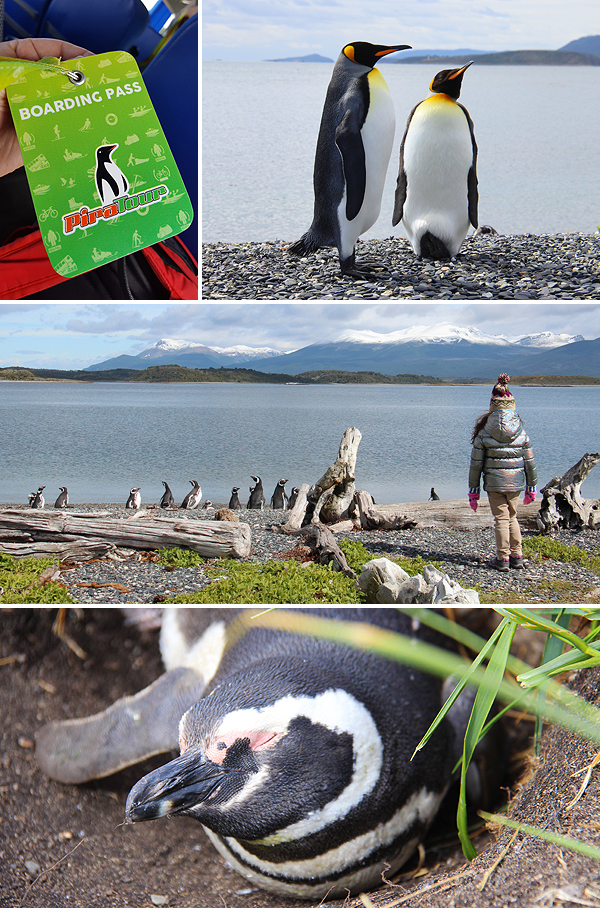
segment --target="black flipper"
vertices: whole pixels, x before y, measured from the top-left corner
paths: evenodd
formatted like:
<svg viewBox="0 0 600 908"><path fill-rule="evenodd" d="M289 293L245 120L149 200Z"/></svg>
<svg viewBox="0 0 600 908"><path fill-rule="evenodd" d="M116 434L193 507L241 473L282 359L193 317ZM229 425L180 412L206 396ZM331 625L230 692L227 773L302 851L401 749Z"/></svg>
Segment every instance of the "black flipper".
<svg viewBox="0 0 600 908"><path fill-rule="evenodd" d="M474 228L478 228L478 183L476 170L477 162L478 149L474 134L474 127L473 122L467 110L462 104L458 104L465 114L469 127L472 142L473 152L473 158L471 168L469 169L467 186L468 194L468 209L470 222Z"/></svg>
<svg viewBox="0 0 600 908"><path fill-rule="evenodd" d="M366 185L366 163L364 147L360 131L362 124L358 109L348 109L336 130L336 143L341 153L347 192L346 203L346 216L349 222L358 215L363 203Z"/></svg>
<svg viewBox="0 0 600 908"><path fill-rule="evenodd" d="M411 111L408 118L401 144L400 151L399 171L397 181L397 185L395 193L395 201L392 221L392 225L395 226L401 221L403 214L403 207L406 201L407 189L407 176L404 167L404 151L405 143L409 127L413 116L419 104L417 104Z"/></svg>

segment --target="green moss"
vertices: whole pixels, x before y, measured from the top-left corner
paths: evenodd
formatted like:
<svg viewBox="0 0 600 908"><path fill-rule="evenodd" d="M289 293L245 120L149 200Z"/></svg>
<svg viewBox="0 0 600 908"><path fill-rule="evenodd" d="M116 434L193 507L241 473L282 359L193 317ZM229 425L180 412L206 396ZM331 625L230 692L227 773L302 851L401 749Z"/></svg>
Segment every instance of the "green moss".
<svg viewBox="0 0 600 908"><path fill-rule="evenodd" d="M0 553L0 603L20 604L29 603L73 603L72 599L62 585L56 582L40 582L39 578L45 570L57 564L56 559L48 558L27 558L17 559L10 555Z"/></svg>
<svg viewBox="0 0 600 908"><path fill-rule="evenodd" d="M348 538L342 540L338 543L340 548L344 553L349 565L357 574L360 574L365 563L373 559L382 556L368 551L362 542ZM436 567L440 567L439 562L435 562L431 560L426 560L420 557L412 558L402 557L388 559L402 568L411 576L422 573L423 567L427 564L432 564Z"/></svg>
<svg viewBox="0 0 600 908"><path fill-rule="evenodd" d="M193 551L176 547L169 548L161 548L157 550L160 557L160 562L166 565L183 568L190 567L196 567L204 564L205 559Z"/></svg>
<svg viewBox="0 0 600 908"><path fill-rule="evenodd" d="M568 563L577 563L595 573L600 574L600 556L592 555L588 552L575 546L570 546L548 536L526 537L523 541L523 556L539 562L543 557L556 561Z"/></svg>
<svg viewBox="0 0 600 908"><path fill-rule="evenodd" d="M305 567L293 560L283 562L271 561L264 563L253 563L228 560L221 560L204 569L213 582L206 587L192 594L176 597L170 602L185 603L264 604L351 604L363 602L353 580L327 566L309 564Z"/></svg>

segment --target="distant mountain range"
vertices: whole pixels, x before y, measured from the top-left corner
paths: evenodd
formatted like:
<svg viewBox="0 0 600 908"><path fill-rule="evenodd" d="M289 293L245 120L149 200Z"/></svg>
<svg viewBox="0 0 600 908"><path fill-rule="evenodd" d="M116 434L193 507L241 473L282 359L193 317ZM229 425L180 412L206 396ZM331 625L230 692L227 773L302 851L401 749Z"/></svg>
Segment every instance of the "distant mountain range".
<svg viewBox="0 0 600 908"><path fill-rule="evenodd" d="M328 340L285 353L268 348L253 348L241 345L224 348L194 344L181 340L162 340L136 356L120 356L88 366L85 371L102 371L120 368L144 369L149 366L174 364L191 368L230 368L245 365L259 372L295 375L313 370L334 370L379 372L387 375L410 374L450 379L465 378L495 379L499 372L506 371L513 375L600 375L600 339L587 341L581 336L545 332L509 339L501 335L490 335L471 327L458 327L445 322L434 327L416 326L386 334L378 334L372 331L344 331Z"/></svg>
<svg viewBox="0 0 600 908"><path fill-rule="evenodd" d="M466 48L452 49L411 49L403 52L400 56L392 55L381 59L381 64L403 64L442 61L461 64L469 61L474 56L478 57L477 62L483 65L600 65L600 35L582 37L569 42L557 50L517 50L492 53L487 51ZM265 62L314 62L333 63L333 59L317 54L306 55L269 60Z"/></svg>

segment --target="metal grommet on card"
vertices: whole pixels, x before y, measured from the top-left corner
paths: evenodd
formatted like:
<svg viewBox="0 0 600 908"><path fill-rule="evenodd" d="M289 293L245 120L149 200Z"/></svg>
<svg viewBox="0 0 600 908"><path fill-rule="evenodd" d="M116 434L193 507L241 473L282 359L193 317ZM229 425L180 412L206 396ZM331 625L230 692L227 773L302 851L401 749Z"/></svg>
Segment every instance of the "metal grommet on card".
<svg viewBox="0 0 600 908"><path fill-rule="evenodd" d="M85 76L83 72L77 71L65 71L67 76L72 83L78 85L82 85L85 81Z"/></svg>

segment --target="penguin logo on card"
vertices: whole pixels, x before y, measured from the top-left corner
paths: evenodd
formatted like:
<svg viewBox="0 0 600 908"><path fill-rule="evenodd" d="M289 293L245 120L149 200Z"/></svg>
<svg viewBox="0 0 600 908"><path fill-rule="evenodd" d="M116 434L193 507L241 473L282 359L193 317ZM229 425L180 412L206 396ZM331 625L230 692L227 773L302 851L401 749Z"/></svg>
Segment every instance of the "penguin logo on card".
<svg viewBox="0 0 600 908"><path fill-rule="evenodd" d="M102 205L111 204L114 200L127 195L129 187L129 183L126 177L111 157L112 153L118 148L118 144L99 146L96 151L96 160L95 181L99 197Z"/></svg>

